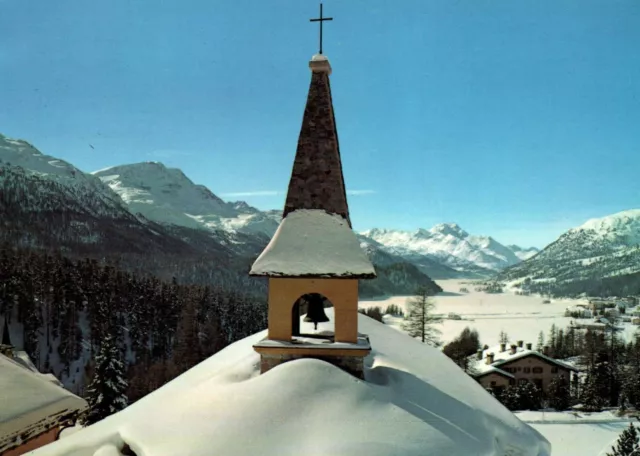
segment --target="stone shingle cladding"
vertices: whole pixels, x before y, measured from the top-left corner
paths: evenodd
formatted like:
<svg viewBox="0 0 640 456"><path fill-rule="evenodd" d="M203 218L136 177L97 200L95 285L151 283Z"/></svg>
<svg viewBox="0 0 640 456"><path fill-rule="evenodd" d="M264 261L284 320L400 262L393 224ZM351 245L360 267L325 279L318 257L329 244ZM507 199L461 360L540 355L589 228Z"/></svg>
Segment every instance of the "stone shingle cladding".
<svg viewBox="0 0 640 456"><path fill-rule="evenodd" d="M294 163L284 210L283 217L296 209L323 209L327 212L342 215L351 227L340 155L338 138L330 88L329 75L331 70L328 62L311 62L312 76Z"/></svg>

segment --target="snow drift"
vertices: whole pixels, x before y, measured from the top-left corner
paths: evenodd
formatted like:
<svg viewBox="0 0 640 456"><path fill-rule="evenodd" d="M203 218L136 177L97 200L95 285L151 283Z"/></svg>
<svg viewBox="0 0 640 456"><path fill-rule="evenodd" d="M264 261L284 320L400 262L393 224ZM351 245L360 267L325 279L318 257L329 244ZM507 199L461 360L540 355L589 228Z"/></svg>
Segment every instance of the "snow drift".
<svg viewBox="0 0 640 456"><path fill-rule="evenodd" d="M542 456L550 454L550 445L541 435L513 415L440 352L364 316L359 316L359 330L370 335L373 350L368 359L364 383L324 361L308 359L291 361L259 376L259 356L251 346L266 336L266 331L253 335L230 346L116 415L32 453L41 456L119 455L125 443L139 456L190 455L299 455L431 455L462 456L477 455ZM326 309L330 318L334 309Z"/></svg>

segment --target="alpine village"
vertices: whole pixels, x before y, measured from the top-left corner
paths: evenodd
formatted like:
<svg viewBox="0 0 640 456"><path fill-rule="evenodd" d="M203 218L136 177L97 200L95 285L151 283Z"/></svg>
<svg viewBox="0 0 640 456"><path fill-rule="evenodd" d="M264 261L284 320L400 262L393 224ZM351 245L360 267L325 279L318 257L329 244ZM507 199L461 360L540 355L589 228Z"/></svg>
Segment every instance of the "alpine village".
<svg viewBox="0 0 640 456"><path fill-rule="evenodd" d="M44 154L27 141L0 135L0 456L37 455L114 456L299 454L330 455L588 455L640 456L640 255L637 246L612 248L597 244L598 267L625 268L626 273L594 275L589 261L580 270L567 252L586 246L601 226L624 226L640 237L640 210L616 214L564 234L542 251L499 245L506 264L494 269L463 256L438 256L419 247L403 247L391 230L354 231L348 201L351 188L343 170L337 120L352 124L335 113L330 83L333 68L322 48L324 13L320 4L320 16L311 20L320 28L320 50L308 61L311 77L295 151L281 151L293 161L283 209L262 211L241 202L226 202L179 171L152 161L87 173L62 160ZM497 259L499 255L455 224L443 224L423 233L432 245L442 238ZM561 448L579 447L577 429L583 429L593 453L572 453ZM612 427L605 438L591 429L599 422ZM279 78L275 65L259 77ZM487 329L493 318L507 318Z"/></svg>

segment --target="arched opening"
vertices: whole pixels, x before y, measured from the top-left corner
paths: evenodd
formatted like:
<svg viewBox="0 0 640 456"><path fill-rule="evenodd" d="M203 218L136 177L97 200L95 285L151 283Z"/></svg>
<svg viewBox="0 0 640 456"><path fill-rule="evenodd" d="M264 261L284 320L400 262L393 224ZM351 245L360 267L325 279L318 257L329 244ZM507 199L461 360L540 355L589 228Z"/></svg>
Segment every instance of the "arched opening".
<svg viewBox="0 0 640 456"><path fill-rule="evenodd" d="M293 305L291 314L292 322L292 338L303 337L325 339L333 341L335 325L333 319L329 318L323 309L332 308L333 304L328 298L321 294L317 293L308 293L299 297Z"/></svg>

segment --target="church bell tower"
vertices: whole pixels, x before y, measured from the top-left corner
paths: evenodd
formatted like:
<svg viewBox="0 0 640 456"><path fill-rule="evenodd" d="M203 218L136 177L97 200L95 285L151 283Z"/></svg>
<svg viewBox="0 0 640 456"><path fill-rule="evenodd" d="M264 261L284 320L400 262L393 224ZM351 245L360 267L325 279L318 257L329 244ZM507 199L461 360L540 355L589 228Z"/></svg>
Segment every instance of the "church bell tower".
<svg viewBox="0 0 640 456"><path fill-rule="evenodd" d="M375 271L359 242L351 226L329 79L332 69L328 59L320 53L313 56L310 62L311 80L290 181L281 223L270 242L251 267L250 275L269 277L268 337L253 347L261 356L261 373L265 372L283 362L301 358L313 358L322 359L340 367L358 377L363 379L363 358L369 354L371 348L368 337L358 332L358 280L376 278ZM333 321L325 314L325 309L333 305ZM323 18L321 13L320 23L331 18Z"/></svg>

